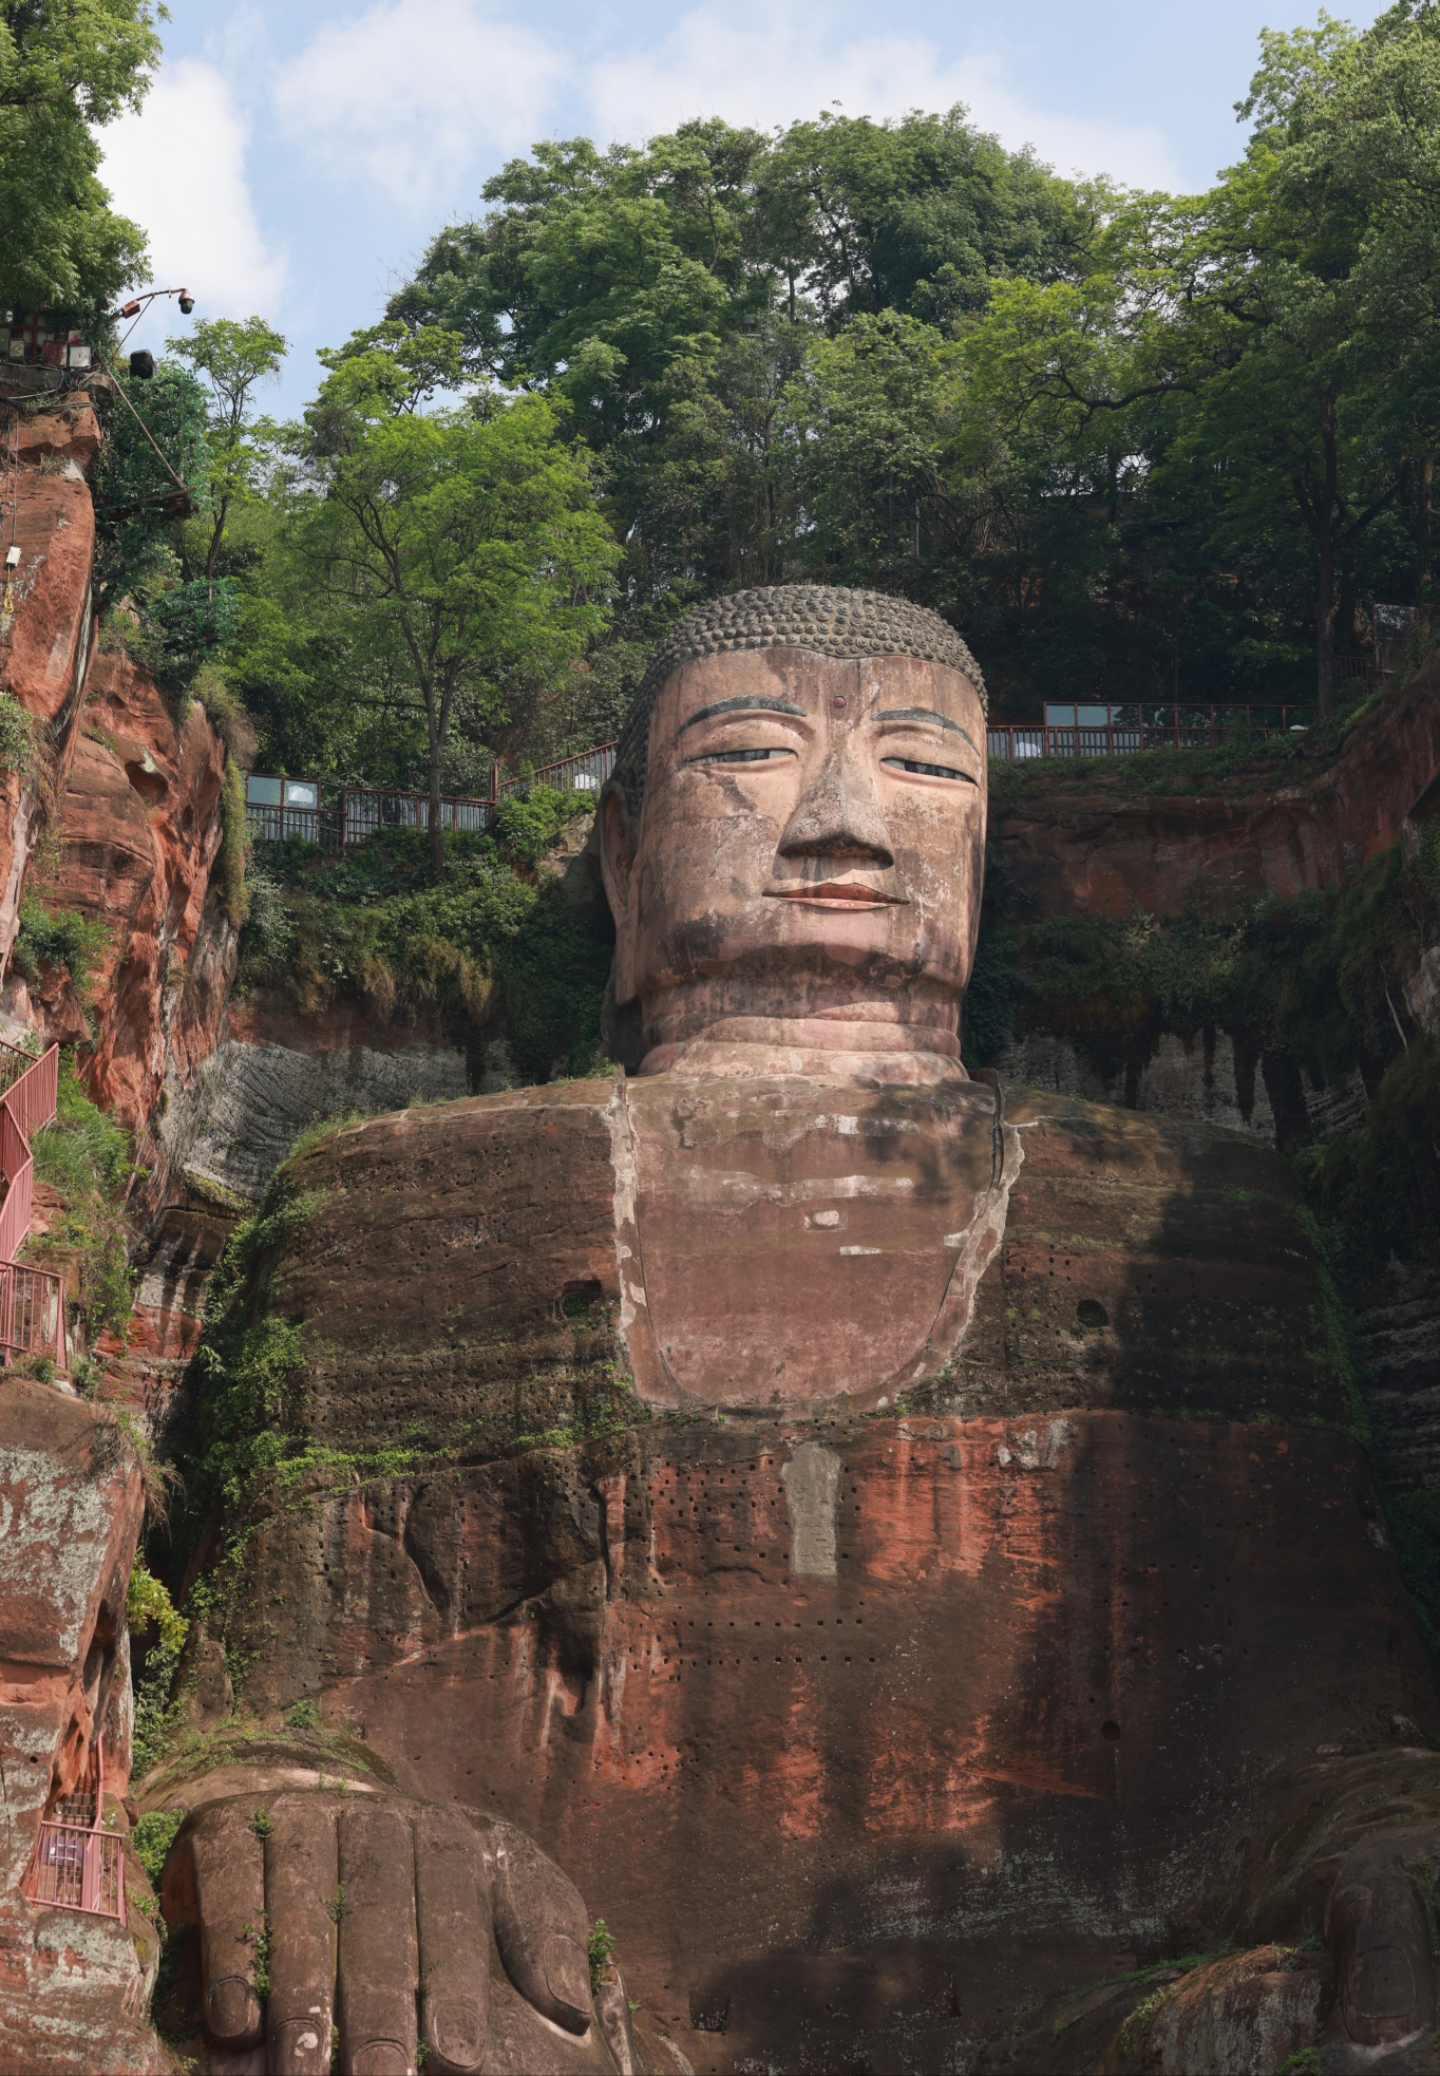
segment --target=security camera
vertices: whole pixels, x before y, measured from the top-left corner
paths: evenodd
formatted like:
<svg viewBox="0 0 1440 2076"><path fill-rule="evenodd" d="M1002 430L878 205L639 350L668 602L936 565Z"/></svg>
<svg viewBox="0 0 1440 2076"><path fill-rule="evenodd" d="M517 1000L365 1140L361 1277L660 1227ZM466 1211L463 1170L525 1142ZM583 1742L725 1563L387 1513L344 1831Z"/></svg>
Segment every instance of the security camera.
<svg viewBox="0 0 1440 2076"><path fill-rule="evenodd" d="M195 304L195 298L183 290L179 298L179 308L182 314L189 315L193 311Z"/></svg>

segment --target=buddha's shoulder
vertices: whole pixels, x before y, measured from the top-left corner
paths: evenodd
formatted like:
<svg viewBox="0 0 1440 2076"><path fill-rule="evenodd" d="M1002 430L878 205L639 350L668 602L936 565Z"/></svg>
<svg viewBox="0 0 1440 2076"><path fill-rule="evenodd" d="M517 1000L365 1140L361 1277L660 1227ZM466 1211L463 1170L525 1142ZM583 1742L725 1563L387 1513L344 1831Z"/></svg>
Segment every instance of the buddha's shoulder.
<svg viewBox="0 0 1440 2076"><path fill-rule="evenodd" d="M1004 1236L987 1282L995 1365L1032 1405L1102 1404L1347 1426L1356 1418L1345 1351L1336 1336L1316 1230L1286 1162L1259 1137L1179 1118L1148 1115L1008 1085L999 1092L1015 1144Z"/></svg>
<svg viewBox="0 0 1440 2076"><path fill-rule="evenodd" d="M995 1085L1004 1122L1018 1133L1028 1169L1084 1182L1243 1195L1250 1192L1297 1202L1298 1193L1288 1164L1262 1136L1182 1117L1145 1113L997 1080Z"/></svg>

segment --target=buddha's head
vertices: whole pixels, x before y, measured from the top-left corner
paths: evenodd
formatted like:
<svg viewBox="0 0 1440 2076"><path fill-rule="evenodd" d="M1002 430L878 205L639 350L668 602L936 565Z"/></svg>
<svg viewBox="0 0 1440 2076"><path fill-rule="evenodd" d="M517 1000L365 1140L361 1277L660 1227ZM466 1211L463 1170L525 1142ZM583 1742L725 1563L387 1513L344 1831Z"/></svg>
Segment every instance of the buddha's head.
<svg viewBox="0 0 1440 2076"><path fill-rule="evenodd" d="M959 1013L978 931L986 808L985 704L981 676L965 644L937 614L883 594L810 586L785 586L736 594L691 613L673 630L647 673L602 800L602 870L617 932L613 995L621 1018L638 1010L646 1072L700 1060L723 1072L718 1045L926 1056L923 1080L958 1058Z"/></svg>

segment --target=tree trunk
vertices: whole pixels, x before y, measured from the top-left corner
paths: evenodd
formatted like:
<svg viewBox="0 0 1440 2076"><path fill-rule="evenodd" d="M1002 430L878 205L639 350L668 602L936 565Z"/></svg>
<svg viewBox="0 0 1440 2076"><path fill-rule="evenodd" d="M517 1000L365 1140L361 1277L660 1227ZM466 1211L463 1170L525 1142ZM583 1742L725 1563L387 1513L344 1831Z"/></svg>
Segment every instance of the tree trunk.
<svg viewBox="0 0 1440 2076"><path fill-rule="evenodd" d="M442 747L440 730L431 715L429 719L429 780L428 825L429 845L433 869L437 882L445 878L445 856L444 837L440 814L441 790L441 753Z"/></svg>
<svg viewBox="0 0 1440 2076"><path fill-rule="evenodd" d="M1319 578L1316 600L1317 684L1318 719L1322 724L1333 718L1337 705L1338 680L1334 644L1335 621L1337 606L1333 532L1327 515L1319 537Z"/></svg>
<svg viewBox="0 0 1440 2076"><path fill-rule="evenodd" d="M1422 461L1420 475L1419 517L1420 523L1418 596L1422 598L1428 594L1431 575L1434 455L1426 455Z"/></svg>

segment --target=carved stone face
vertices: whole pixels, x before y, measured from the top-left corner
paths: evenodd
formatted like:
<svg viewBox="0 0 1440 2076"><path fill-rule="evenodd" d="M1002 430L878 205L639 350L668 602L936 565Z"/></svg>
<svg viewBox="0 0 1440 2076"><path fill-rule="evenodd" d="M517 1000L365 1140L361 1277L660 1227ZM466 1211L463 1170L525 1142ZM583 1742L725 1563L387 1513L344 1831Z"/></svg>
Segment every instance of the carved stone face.
<svg viewBox="0 0 1440 2076"><path fill-rule="evenodd" d="M603 851L606 885L617 925L616 1000L641 1002L648 1043L692 1037L718 1018L855 1018L955 1027L978 932L986 806L985 718L974 686L954 667L901 656L841 661L794 647L706 655L679 665L658 696L651 727L646 788L637 830L631 828L619 797L607 796Z"/></svg>

